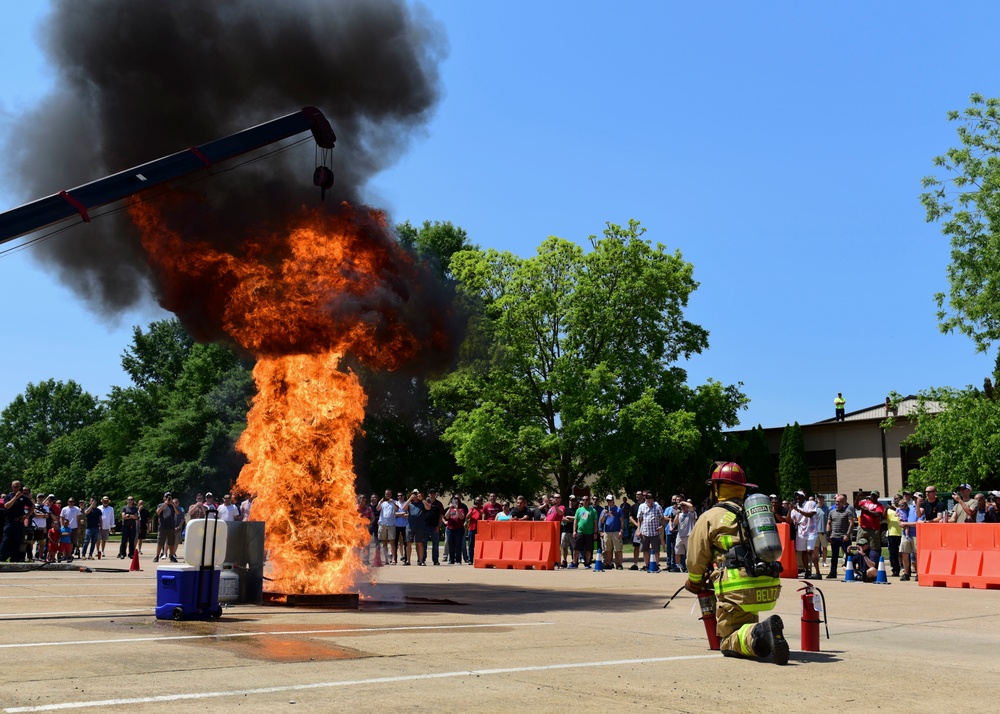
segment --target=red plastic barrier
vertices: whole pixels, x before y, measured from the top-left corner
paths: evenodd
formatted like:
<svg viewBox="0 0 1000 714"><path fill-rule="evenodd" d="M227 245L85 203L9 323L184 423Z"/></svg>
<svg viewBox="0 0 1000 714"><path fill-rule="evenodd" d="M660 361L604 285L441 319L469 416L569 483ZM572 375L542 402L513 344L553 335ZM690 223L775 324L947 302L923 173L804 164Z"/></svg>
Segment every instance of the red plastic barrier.
<svg viewBox="0 0 1000 714"><path fill-rule="evenodd" d="M791 536L791 529L789 523L777 523L777 529L782 545L782 554L780 560L782 566L782 570L779 577L784 578L797 579L798 575L798 566L796 556L794 541Z"/></svg>
<svg viewBox="0 0 1000 714"><path fill-rule="evenodd" d="M479 521L475 546L474 563L476 568L494 568L552 570L559 561L560 524L556 522L535 521Z"/></svg>
<svg viewBox="0 0 1000 714"><path fill-rule="evenodd" d="M1000 524L973 524L917 523L917 564L919 586L991 589L1000 589Z"/></svg>

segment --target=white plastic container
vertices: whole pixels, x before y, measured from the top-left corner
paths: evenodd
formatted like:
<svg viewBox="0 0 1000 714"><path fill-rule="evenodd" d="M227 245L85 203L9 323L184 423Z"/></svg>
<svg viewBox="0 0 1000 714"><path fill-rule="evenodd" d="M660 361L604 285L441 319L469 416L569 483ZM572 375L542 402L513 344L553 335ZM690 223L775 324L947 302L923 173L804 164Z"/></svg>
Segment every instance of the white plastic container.
<svg viewBox="0 0 1000 714"><path fill-rule="evenodd" d="M184 562L195 567L212 565L221 566L226 555L228 531L227 522L221 521L217 522L213 519L193 519L187 525L185 540L185 549ZM204 560L202 551L203 546L204 539Z"/></svg>

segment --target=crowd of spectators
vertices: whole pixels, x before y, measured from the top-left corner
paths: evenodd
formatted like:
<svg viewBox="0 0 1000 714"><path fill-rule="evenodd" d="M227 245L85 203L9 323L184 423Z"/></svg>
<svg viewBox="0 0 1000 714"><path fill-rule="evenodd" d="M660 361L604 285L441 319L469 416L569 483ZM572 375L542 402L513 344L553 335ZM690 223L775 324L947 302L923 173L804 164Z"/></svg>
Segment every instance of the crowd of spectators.
<svg viewBox="0 0 1000 714"><path fill-rule="evenodd" d="M19 481L13 481L10 492L0 496L0 521L3 535L0 541L0 561L71 562L75 559L98 560L111 557L106 548L112 534L119 536L117 558L131 560L137 553L141 555L144 542L149 534L157 533L154 563L164 558L177 563L176 552L188 520L206 517L209 512L217 512L219 520L248 520L252 499L248 497L238 507L229 493L217 504L211 492L197 495L195 502L185 509L179 498L164 492L163 501L150 511L143 500L130 496L116 507L108 496L83 498L67 497L65 501L54 494L33 493Z"/></svg>
<svg viewBox="0 0 1000 714"><path fill-rule="evenodd" d="M598 551L607 569L686 572L687 540L698 516L709 504L696 505L683 494L674 494L664 506L649 491L635 491L635 501L609 494L599 503L588 494L571 495L565 505L561 493L544 494L537 502L523 496L501 503L495 493L473 499L470 506L459 495L442 502L435 489L408 493L386 490L383 495L358 496L358 512L369 525L371 544L363 553L366 564L374 562L373 548L384 565L427 565L428 556L433 564L473 564L480 520L557 521L560 531L560 561L554 565L567 569L592 568ZM770 495L775 521L790 524L800 578L839 578L838 569L850 563L859 579L876 579L879 558L886 552L890 575L904 581L915 578L917 522L1000 523L1000 491L973 493L968 483L952 492L952 509L931 485L922 492L902 491L891 499L881 499L875 490L851 504L846 494L837 494L829 507L823 495L798 491L789 501ZM220 521L248 520L253 498L237 499L226 493L218 503L211 492L199 494L187 509L168 491L154 510L130 496L123 504L113 505L108 497L63 498L36 493L14 480L9 493L0 496L2 531L0 561L72 562L75 558L98 559L111 557L106 550L112 532L120 536L116 557L128 560L141 551L148 534L156 533L155 563L163 558L175 562L187 522L216 512ZM626 562L626 548L632 546L631 565Z"/></svg>
<svg viewBox="0 0 1000 714"><path fill-rule="evenodd" d="M710 504L696 505L683 494L675 494L664 507L650 491L636 491L634 502L608 494L600 504L587 494L570 496L565 506L561 494L546 494L536 502L522 496L501 503L495 493L473 499L471 507L456 495L445 505L433 489L425 495L416 488L408 495L391 491L358 497L358 511L369 526L371 542L363 554L366 563L375 562L372 549L378 550L378 561L387 565L425 565L429 553L433 564L474 564L476 537L481 520L555 521L560 524L560 561L554 565L565 569L592 568L598 551L607 570L624 570L627 544L633 546L630 570L686 572L687 540L698 517ZM922 494L905 490L884 502L875 490L851 504L846 493L836 494L829 506L823 494L808 495L800 489L789 501L770 495L775 521L789 524L796 554L797 576L804 579L838 578L838 567L852 566L859 580L876 580L879 559L887 552L890 574L905 581L915 577L917 522L1000 522L1000 491L971 495L969 484L963 484L953 495L956 504L950 510L931 485ZM445 533L443 555L440 548Z"/></svg>
<svg viewBox="0 0 1000 714"><path fill-rule="evenodd" d="M365 564L376 562L371 549L377 550L378 562L387 565L426 565L429 554L433 565L474 564L476 535L481 521L549 521L559 523L561 560L556 565L566 569L593 568L596 552L600 552L608 569L625 570L624 554L626 543L633 546L632 570L638 570L640 553L645 570L655 572L660 568L661 551L666 559L664 568L677 572L684 571L687 540L696 519L695 506L681 494L673 496L670 505L664 509L649 492L638 491L634 502L608 494L602 503L593 502L589 494L570 496L565 506L561 493L545 494L537 502L520 495L513 501L500 502L496 494L474 498L470 507L460 496L453 496L447 504L438 499L436 491L432 489L425 495L417 488L408 495L390 490L357 498L359 513L368 524L371 541L363 556ZM444 547L439 549L444 532Z"/></svg>

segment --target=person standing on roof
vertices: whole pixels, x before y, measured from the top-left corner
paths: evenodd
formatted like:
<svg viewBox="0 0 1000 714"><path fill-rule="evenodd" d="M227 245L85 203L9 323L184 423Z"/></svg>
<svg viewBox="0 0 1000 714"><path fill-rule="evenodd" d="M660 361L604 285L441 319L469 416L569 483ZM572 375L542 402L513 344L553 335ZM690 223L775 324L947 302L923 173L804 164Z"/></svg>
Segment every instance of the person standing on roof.
<svg viewBox="0 0 1000 714"><path fill-rule="evenodd" d="M838 393L838 394L834 401L835 407L835 421L844 421L845 415L845 406L846 400L843 398L842 393Z"/></svg>

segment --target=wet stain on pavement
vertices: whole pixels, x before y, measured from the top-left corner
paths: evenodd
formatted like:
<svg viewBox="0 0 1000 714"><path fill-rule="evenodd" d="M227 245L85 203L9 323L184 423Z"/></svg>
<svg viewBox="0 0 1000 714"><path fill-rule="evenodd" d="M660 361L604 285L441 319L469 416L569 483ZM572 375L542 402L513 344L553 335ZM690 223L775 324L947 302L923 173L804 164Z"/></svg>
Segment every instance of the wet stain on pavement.
<svg viewBox="0 0 1000 714"><path fill-rule="evenodd" d="M217 642L215 646L233 653L238 656L275 662L298 662L339 660L361 658L369 655L358 650L339 647L321 641L276 637L261 637L225 642Z"/></svg>

